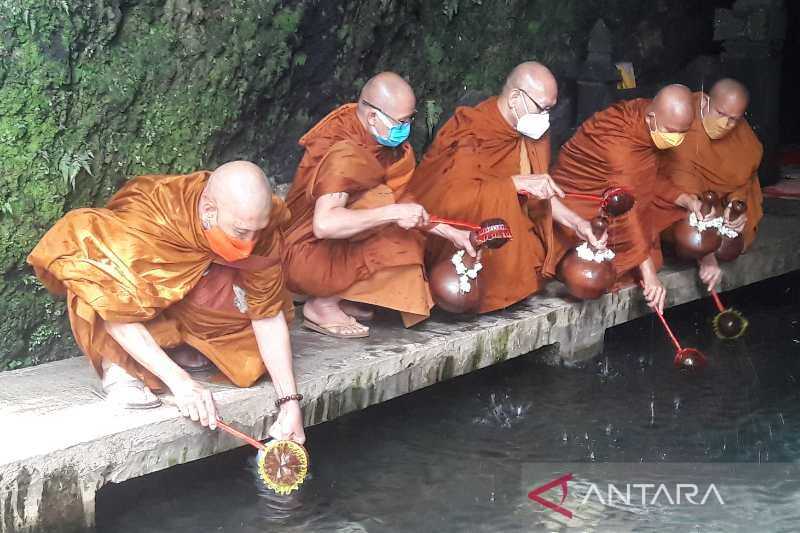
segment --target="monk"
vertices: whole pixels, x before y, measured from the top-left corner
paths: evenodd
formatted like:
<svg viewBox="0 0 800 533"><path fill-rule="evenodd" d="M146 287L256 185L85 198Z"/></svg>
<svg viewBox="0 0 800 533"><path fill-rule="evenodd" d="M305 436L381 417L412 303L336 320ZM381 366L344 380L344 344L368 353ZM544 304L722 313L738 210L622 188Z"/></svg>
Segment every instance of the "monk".
<svg viewBox="0 0 800 533"><path fill-rule="evenodd" d="M743 234L745 252L755 239L758 224L763 215L762 204L763 200L757 172L763 153L763 147L744 116L749 102L749 93L745 86L733 79L725 78L715 83L709 94L699 92L692 94L696 114L685 140L680 146L663 154L660 166L661 179L670 180L679 191L697 195L709 190L716 192L724 200L723 225L734 232ZM722 274L715 256L712 252L699 261L699 278L712 290L720 280ZM730 214L730 203L735 200L743 200L747 206L746 212L732 220Z"/></svg>
<svg viewBox="0 0 800 533"><path fill-rule="evenodd" d="M161 403L151 390L168 388L182 414L215 429L217 418L213 395L167 356L166 349L188 344L209 358L230 381L243 388L252 385L268 370L279 399L279 415L269 434L276 438L304 442L303 422L292 365L292 355L286 319L292 316L292 303L285 290L281 256L283 241L281 230L290 218L284 203L273 195L265 174L254 164L240 160L220 166L213 173L202 171L186 175L148 175L131 179L103 208L71 210L46 233L27 259L49 291L66 296L74 338L102 379L103 390L109 400L129 408L152 408Z"/></svg>
<svg viewBox="0 0 800 533"><path fill-rule="evenodd" d="M369 336L369 328L361 322L371 318L375 306L399 311L407 328L427 318L433 303L423 269L424 232L449 240L474 255L468 232L439 224L431 225L427 211L404 191L416 165L413 149L407 142L415 112L416 101L412 88L403 78L393 72L383 72L368 80L361 91L358 102L343 105L332 112L302 137L299 142L305 150L287 197L287 204L292 214L291 222L286 232L288 288L298 296L307 298L303 307L304 327L337 338L355 338Z"/></svg>
<svg viewBox="0 0 800 533"><path fill-rule="evenodd" d="M618 278L618 285L640 280L643 284L645 298L651 307L663 311L666 292L656 273L662 262L659 240L653 236L654 206L669 206L676 204L700 215L701 203L696 196L679 192L669 180L658 178L657 155L660 151L673 149L681 144L694 119L694 109L690 91L683 85L670 85L660 90L653 99L638 99L619 102L587 119L568 142L562 147L552 173L556 182L565 192L601 195L609 187L623 187L632 192L636 200L634 207L627 214L609 219L609 246L616 254L613 262ZM581 238L567 227L558 226L555 232L556 250L545 270L550 276L555 272L557 263ZM564 203L585 219L597 215L598 205L592 201L570 198L562 199L554 198L552 204ZM673 211L671 223L683 215Z"/></svg>
<svg viewBox="0 0 800 533"><path fill-rule="evenodd" d="M540 271L552 246L554 218L593 244L601 246L592 233L588 222L559 204L560 209L550 210L549 199L563 193L548 174L550 158L549 111L557 102L557 83L551 72L542 63L526 62L514 68L507 78L500 94L489 98L474 107L459 107L441 129L414 174L408 189L427 210L454 219L461 219L477 224L487 219L500 217L509 225L513 238L501 248L482 254L480 314L507 307L537 292L543 282ZM426 247L426 262L429 267L453 255L452 244L440 239L428 239Z"/></svg>

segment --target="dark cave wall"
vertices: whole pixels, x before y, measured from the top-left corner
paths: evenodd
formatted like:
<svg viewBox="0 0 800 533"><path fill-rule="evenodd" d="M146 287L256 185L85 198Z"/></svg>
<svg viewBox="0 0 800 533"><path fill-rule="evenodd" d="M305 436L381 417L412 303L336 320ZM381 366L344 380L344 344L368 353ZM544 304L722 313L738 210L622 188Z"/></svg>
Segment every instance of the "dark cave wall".
<svg viewBox="0 0 800 533"><path fill-rule="evenodd" d="M259 162L276 181L289 182L299 156L296 140L317 120L340 103L352 100L367 77L382 69L394 69L408 78L417 91L419 115L412 141L420 151L437 122L468 89L496 91L509 69L522 60L537 59L551 66L562 80L565 95L584 55L589 29L602 16L614 34L617 58L634 61L641 81L659 82L711 45L711 6L703 2L612 0L284 0L0 0L0 315L0 370L76 355L61 301L48 296L25 265L25 257L42 233L70 208L101 204L125 180L140 173L177 173L212 167L229 159L244 158Z"/></svg>

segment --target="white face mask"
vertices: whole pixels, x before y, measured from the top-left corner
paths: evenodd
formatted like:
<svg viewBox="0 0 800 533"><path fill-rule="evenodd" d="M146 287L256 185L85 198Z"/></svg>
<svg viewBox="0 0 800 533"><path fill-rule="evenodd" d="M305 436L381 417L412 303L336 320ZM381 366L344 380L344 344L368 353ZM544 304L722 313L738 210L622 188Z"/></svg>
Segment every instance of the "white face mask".
<svg viewBox="0 0 800 533"><path fill-rule="evenodd" d="M518 121L516 128L520 133L535 140L540 139L549 128L550 125L548 113L536 114L529 113L525 115L520 119Z"/></svg>
<svg viewBox="0 0 800 533"><path fill-rule="evenodd" d="M517 113L515 108L511 107L517 119L517 123L516 128L519 133L535 140L540 139L549 128L550 124L549 119L549 113L547 112L536 114L529 111L526 102L523 97L522 101L527 113L520 118Z"/></svg>

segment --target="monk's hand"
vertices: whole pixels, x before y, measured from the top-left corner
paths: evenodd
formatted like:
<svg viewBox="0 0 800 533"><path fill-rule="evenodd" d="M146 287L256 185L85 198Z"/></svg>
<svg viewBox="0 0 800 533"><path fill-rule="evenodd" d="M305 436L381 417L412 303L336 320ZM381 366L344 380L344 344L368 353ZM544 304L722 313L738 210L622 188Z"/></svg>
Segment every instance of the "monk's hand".
<svg viewBox="0 0 800 533"><path fill-rule="evenodd" d="M708 292L710 292L714 289L721 279L722 273L714 253L711 253L698 260L699 270L699 276L702 282L707 285Z"/></svg>
<svg viewBox="0 0 800 533"><path fill-rule="evenodd" d="M292 400L281 405L277 419L272 425L269 430L269 435L278 440L291 440L299 444L304 444L306 439L304 431L302 411L298 401Z"/></svg>
<svg viewBox="0 0 800 533"><path fill-rule="evenodd" d="M588 242L594 248L602 251L607 248L608 232L604 232L600 239L596 238L592 230L590 222L582 218L581 218L575 222L574 231L579 238Z"/></svg>
<svg viewBox="0 0 800 533"><path fill-rule="evenodd" d="M513 175L512 179L518 194L525 196L532 197L544 200L548 200L556 196L563 198L564 194L563 190L558 186L549 174L525 174L521 175Z"/></svg>
<svg viewBox="0 0 800 533"><path fill-rule="evenodd" d="M746 214L743 212L740 216L733 220L730 219L730 204L725 208L724 215L724 222L725 226L737 232L738 233L742 232L746 224L747 220Z"/></svg>
<svg viewBox="0 0 800 533"><path fill-rule="evenodd" d="M190 378L186 378L176 385L170 387L179 410L182 415L190 418L194 421L199 421L202 425L216 430L216 422L218 417L215 402L211 391Z"/></svg>
<svg viewBox="0 0 800 533"><path fill-rule="evenodd" d="M461 230L445 224L437 224L430 233L437 234L451 242L458 250L464 249L468 255L472 257L476 257L476 251L470 239L471 232L467 230Z"/></svg>
<svg viewBox="0 0 800 533"><path fill-rule="evenodd" d="M713 211L709 213L708 217L704 217L701 212L702 203L697 195L685 193L681 193L675 201L675 204L687 210L688 212L693 213L698 220L702 220L713 217Z"/></svg>
<svg viewBox="0 0 800 533"><path fill-rule="evenodd" d="M430 217L422 205L414 203L397 203L385 207L390 210L390 215L393 221L399 226L404 229L410 229L428 226Z"/></svg>
<svg viewBox="0 0 800 533"><path fill-rule="evenodd" d="M647 302L648 306L662 314L663 312L666 295L666 290L657 275L653 274L644 274L642 282L644 296Z"/></svg>

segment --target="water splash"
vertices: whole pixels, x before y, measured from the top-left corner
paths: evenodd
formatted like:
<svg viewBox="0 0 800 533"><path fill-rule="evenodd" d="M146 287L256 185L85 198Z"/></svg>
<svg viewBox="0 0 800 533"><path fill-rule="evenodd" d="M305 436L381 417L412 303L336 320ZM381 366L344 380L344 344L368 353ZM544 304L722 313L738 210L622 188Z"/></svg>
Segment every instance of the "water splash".
<svg viewBox="0 0 800 533"><path fill-rule="evenodd" d="M510 428L514 425L525 419L532 406L532 402L528 402L515 404L508 393L504 393L500 398L494 393L490 393L490 404L485 414L473 419L473 424L497 426L503 428Z"/></svg>
<svg viewBox="0 0 800 533"><path fill-rule="evenodd" d="M655 423L655 411L654 407L655 403L655 397L654 392L651 392L650 399L650 419L649 423L650 427L654 427Z"/></svg>

